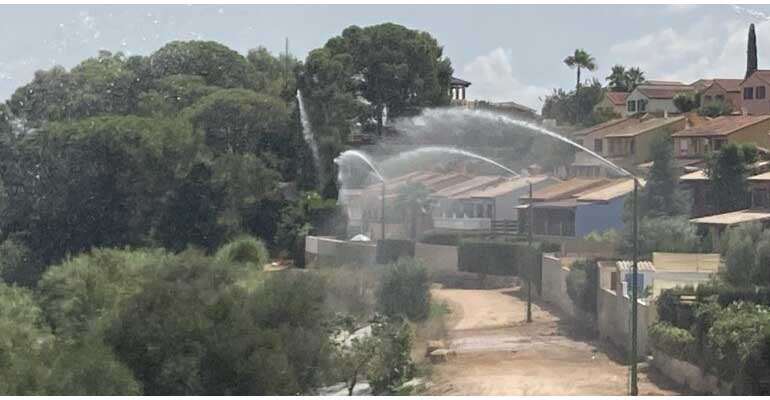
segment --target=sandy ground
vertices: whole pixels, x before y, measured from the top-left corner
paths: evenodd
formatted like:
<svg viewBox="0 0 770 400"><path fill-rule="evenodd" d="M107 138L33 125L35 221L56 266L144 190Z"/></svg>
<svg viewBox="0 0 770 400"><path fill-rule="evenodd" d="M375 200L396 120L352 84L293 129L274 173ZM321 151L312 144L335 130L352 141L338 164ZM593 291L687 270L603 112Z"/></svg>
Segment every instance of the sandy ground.
<svg viewBox="0 0 770 400"><path fill-rule="evenodd" d="M624 395L628 393L629 369L611 358L592 343L571 337L567 332L567 325L560 322L557 316L533 304L533 323L526 324L526 302L512 295L512 290L477 290L433 289L434 298L447 303L452 311L447 322L449 329L447 344L458 355L444 364L437 364L423 394L430 395ZM658 381L652 382L643 369L639 376L639 388L642 395L678 394Z"/></svg>

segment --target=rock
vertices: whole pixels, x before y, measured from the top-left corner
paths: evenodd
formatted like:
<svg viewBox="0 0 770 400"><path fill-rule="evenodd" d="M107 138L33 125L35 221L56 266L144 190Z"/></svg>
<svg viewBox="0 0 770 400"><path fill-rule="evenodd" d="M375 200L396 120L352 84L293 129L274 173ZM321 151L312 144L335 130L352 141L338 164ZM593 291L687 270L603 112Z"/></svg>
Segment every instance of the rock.
<svg viewBox="0 0 770 400"><path fill-rule="evenodd" d="M455 351L447 349L437 349L429 354L429 358L431 363L441 363L449 361L449 359L455 357L456 355Z"/></svg>

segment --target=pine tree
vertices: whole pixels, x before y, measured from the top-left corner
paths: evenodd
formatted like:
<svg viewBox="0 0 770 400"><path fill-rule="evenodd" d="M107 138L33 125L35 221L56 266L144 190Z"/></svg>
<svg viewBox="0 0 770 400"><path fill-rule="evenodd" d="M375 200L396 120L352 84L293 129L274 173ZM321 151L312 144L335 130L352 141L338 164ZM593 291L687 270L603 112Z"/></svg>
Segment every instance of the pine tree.
<svg viewBox="0 0 770 400"><path fill-rule="evenodd" d="M758 66L757 61L757 52L756 41L755 28L753 22L749 28L748 40L747 55L747 65L746 74L745 78L748 78L753 72L757 70Z"/></svg>
<svg viewBox="0 0 770 400"><path fill-rule="evenodd" d="M684 215L689 212L686 195L680 190L673 160L673 148L670 137L663 137L652 143L651 150L653 161L645 187L641 190L641 198L640 211L643 216L654 217Z"/></svg>

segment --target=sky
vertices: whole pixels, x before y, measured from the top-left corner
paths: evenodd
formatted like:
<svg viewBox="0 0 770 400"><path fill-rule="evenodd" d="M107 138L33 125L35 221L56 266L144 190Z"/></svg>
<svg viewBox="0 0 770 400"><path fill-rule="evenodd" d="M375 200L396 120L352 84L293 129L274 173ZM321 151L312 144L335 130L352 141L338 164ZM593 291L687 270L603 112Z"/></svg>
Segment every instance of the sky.
<svg viewBox="0 0 770 400"><path fill-rule="evenodd" d="M245 54L249 49L263 46L275 53L282 52L287 38L290 52L301 59L350 25L364 26L388 22L430 32L444 48L444 52L451 60L456 76L472 82L467 98L494 101L514 101L540 110L544 96L556 88L572 88L575 84L575 72L564 65L563 60L577 48L583 48L595 57L599 69L582 75L604 80L614 64L641 67L648 79L694 81L700 78L742 78L745 71L748 23L756 23L759 68L770 68L770 6L696 5L482 5L81 5L0 5L0 100L7 100L15 89L31 80L35 71L61 65L69 69L84 59L98 54L100 49L147 56L171 40L215 40Z"/></svg>

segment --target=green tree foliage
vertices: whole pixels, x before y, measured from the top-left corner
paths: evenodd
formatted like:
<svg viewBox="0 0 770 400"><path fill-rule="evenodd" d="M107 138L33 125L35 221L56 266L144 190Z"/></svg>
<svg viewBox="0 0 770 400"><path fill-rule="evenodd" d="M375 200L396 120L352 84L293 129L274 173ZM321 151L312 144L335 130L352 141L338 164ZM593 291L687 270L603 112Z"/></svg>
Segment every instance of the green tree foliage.
<svg viewBox="0 0 770 400"><path fill-rule="evenodd" d="M126 299L140 291L144 282L147 268L163 264L170 256L160 250L147 251L137 250L94 249L90 252L49 268L43 276L39 285L39 299L47 319L58 336L78 341L90 331L101 331L110 323Z"/></svg>
<svg viewBox="0 0 770 400"><path fill-rule="evenodd" d="M733 111L732 104L728 101L721 100L723 101L714 101L701 105L698 109L698 114L703 116L707 116L713 118L720 116L726 115L730 115Z"/></svg>
<svg viewBox="0 0 770 400"><path fill-rule="evenodd" d="M598 286L598 269L596 260L577 260L571 264L570 270L566 278L567 294L576 306L581 310L596 315L596 302Z"/></svg>
<svg viewBox="0 0 770 400"><path fill-rule="evenodd" d="M218 212L222 204L222 195L221 190L213 185L211 168L204 163L200 162L193 166L189 174L169 196L161 213L156 231L158 240L167 248L177 251L181 251L189 245L200 247L207 250L212 251L219 246L224 237L225 231L224 227L218 224Z"/></svg>
<svg viewBox="0 0 770 400"><path fill-rule="evenodd" d="M394 210L400 210L403 222L409 226L408 234L411 239L416 239L418 234L417 229L419 223L422 219L423 215L430 212L432 205L432 200L429 198L431 193L429 189L420 183L408 184L399 188L398 194L393 204Z"/></svg>
<svg viewBox="0 0 770 400"><path fill-rule="evenodd" d="M18 287L11 287L0 282L0 350L0 393L4 395L45 395L44 387L47 381L48 369L44 361L44 357L50 345L51 336L44 322L43 314L34 301L31 293L26 289Z"/></svg>
<svg viewBox="0 0 770 400"><path fill-rule="evenodd" d="M764 230L760 223L753 223L741 224L733 228L729 229L723 250L725 262L724 277L731 284L742 287L759 285L770 286L770 271L767 267L770 263L770 231Z"/></svg>
<svg viewBox="0 0 770 400"><path fill-rule="evenodd" d="M226 88L242 88L248 86L250 70L248 62L243 56L223 45L212 41L175 41L167 44L155 52L149 57L150 69L153 78L161 78L173 75L195 75L203 77L208 85Z"/></svg>
<svg viewBox="0 0 770 400"><path fill-rule="evenodd" d="M184 109L194 104L199 100L215 92L221 88L208 85L203 77L196 75L171 75L156 80L153 84L152 88L143 93L139 96L137 108L137 113L141 115L152 116L172 116Z"/></svg>
<svg viewBox="0 0 770 400"><path fill-rule="evenodd" d="M216 252L215 259L222 262L246 265L250 267L261 269L269 260L269 253L263 242L259 239L248 236L241 236L228 243L223 246Z"/></svg>
<svg viewBox="0 0 770 400"><path fill-rule="evenodd" d="M719 152L710 153L707 159L707 167L706 171L709 178L709 198L712 203L714 212L719 213L729 212L748 207L750 201L749 194L749 188L747 179L751 171L751 165L757 161L757 148L752 144L742 144L728 143Z"/></svg>
<svg viewBox="0 0 770 400"><path fill-rule="evenodd" d="M42 272L42 268L41 264L25 245L17 240L10 238L0 243L0 280L8 284L14 284L29 287L34 286Z"/></svg>
<svg viewBox="0 0 770 400"><path fill-rule="evenodd" d="M408 324L397 319L390 321L373 323L373 335L376 341L374 346L375 350L367 376L374 394L382 394L393 393L398 386L413 376L414 368L410 355L411 349L411 332Z"/></svg>
<svg viewBox="0 0 770 400"><path fill-rule="evenodd" d="M396 317L406 317L412 320L423 320L427 317L430 310L430 285L426 268L416 259L403 258L390 266L382 278L376 293L377 302L378 306L385 315Z"/></svg>
<svg viewBox="0 0 770 400"><path fill-rule="evenodd" d="M602 99L604 95L604 90L601 84L598 80L594 79L582 86L579 93L574 91L566 92L561 89L554 89L553 93L545 98L541 114L546 118L553 118L560 124L574 125L575 124L590 124L596 121L587 117L593 114L593 109Z"/></svg>
<svg viewBox="0 0 770 400"><path fill-rule="evenodd" d="M267 93L271 95L289 100L294 98L297 88L296 72L301 66L299 61L289 54L281 54L277 57L272 55L266 48L260 46L256 49L253 49L248 52L247 59L253 70L251 80L254 86L254 90L260 93Z"/></svg>
<svg viewBox="0 0 770 400"><path fill-rule="evenodd" d="M286 249L294 259L296 265L301 266L304 259L304 236L309 234L316 235L336 235L337 227L334 223L339 211L335 200L322 198L317 192L307 192L301 194L297 200L286 204L280 212L281 216L276 229L275 243L279 248Z"/></svg>
<svg viewBox="0 0 770 400"><path fill-rule="evenodd" d="M626 87L629 92L634 90L638 86L644 83L645 79L644 72L638 67L632 67L627 70L625 74Z"/></svg>
<svg viewBox="0 0 770 400"><path fill-rule="evenodd" d="M695 94L689 93L679 93L673 97L673 102L677 109L682 113L686 113L697 109L700 105L700 96Z"/></svg>
<svg viewBox="0 0 770 400"><path fill-rule="evenodd" d="M649 217L641 216L639 222L639 253L642 258L650 258L653 252L679 252L688 253L701 251L703 244L695 226L691 224L686 216L673 216ZM623 254L633 255L633 227L631 207L632 199L626 201L624 216L624 222L623 239L619 248Z"/></svg>
<svg viewBox="0 0 770 400"><path fill-rule="evenodd" d="M755 28L752 22L749 27L747 47L747 67L745 77L746 80L753 72L757 70L758 66L757 59L757 52L756 39Z"/></svg>
<svg viewBox="0 0 770 400"><path fill-rule="evenodd" d="M651 217L686 215L689 211L689 203L685 193L679 187L678 177L673 160L673 145L669 136L657 138L652 144L650 150L653 162L645 186L641 189L640 202L640 215Z"/></svg>
<svg viewBox="0 0 770 400"><path fill-rule="evenodd" d="M626 80L626 75L627 73L626 68L622 65L618 64L612 67L611 72L605 79L608 83L610 89L615 92L625 92L629 91Z"/></svg>

